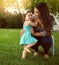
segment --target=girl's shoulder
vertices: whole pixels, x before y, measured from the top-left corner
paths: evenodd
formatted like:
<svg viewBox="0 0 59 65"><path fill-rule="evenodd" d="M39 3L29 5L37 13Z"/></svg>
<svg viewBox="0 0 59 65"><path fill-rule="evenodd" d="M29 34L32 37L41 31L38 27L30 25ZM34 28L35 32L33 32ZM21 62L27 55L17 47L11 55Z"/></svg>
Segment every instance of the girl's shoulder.
<svg viewBox="0 0 59 65"><path fill-rule="evenodd" d="M24 24L23 25L25 26L29 25L29 21L24 21Z"/></svg>

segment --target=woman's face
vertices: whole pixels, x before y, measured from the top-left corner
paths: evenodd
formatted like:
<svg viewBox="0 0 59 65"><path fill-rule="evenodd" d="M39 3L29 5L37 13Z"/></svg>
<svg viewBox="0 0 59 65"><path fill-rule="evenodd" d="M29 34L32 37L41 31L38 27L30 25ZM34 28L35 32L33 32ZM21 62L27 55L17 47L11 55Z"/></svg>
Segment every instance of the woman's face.
<svg viewBox="0 0 59 65"><path fill-rule="evenodd" d="M34 14L38 19L40 16L40 11L36 8L34 8Z"/></svg>

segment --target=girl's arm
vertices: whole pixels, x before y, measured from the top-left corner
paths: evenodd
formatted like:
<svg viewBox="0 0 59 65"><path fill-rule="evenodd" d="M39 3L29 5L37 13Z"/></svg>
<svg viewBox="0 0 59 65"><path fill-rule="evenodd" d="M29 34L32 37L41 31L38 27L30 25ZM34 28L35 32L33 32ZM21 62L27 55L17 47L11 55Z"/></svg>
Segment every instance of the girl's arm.
<svg viewBox="0 0 59 65"><path fill-rule="evenodd" d="M21 37L22 36L24 32L24 29L21 29L20 32Z"/></svg>
<svg viewBox="0 0 59 65"><path fill-rule="evenodd" d="M33 22L31 21L30 20L29 25L33 26L37 26L37 22Z"/></svg>

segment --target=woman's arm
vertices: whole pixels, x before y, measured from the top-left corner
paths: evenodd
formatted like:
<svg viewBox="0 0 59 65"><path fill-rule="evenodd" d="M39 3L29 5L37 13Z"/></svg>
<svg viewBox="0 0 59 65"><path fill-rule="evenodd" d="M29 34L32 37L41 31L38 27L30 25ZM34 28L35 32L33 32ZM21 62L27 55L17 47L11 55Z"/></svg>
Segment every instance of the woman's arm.
<svg viewBox="0 0 59 65"><path fill-rule="evenodd" d="M40 32L36 32L32 35L37 36L42 36L42 33Z"/></svg>
<svg viewBox="0 0 59 65"><path fill-rule="evenodd" d="M42 33L40 32L36 32L32 29L34 28L31 28L31 34L35 36L42 36Z"/></svg>
<svg viewBox="0 0 59 65"><path fill-rule="evenodd" d="M38 32L32 31L32 35L37 36L46 36L47 34L47 32L46 31Z"/></svg>

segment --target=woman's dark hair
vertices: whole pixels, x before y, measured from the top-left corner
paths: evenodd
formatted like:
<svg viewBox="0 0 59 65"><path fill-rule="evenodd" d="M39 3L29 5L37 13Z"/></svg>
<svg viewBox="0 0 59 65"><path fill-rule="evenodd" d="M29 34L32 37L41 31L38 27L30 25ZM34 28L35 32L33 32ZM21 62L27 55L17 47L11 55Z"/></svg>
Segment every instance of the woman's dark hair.
<svg viewBox="0 0 59 65"><path fill-rule="evenodd" d="M54 20L53 16L50 15L48 7L46 3L42 2L41 3L37 3L35 6L35 8L37 8L39 10L42 21L43 25L46 30L51 29L52 29L52 23L53 25L52 20L53 18Z"/></svg>

